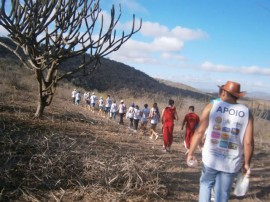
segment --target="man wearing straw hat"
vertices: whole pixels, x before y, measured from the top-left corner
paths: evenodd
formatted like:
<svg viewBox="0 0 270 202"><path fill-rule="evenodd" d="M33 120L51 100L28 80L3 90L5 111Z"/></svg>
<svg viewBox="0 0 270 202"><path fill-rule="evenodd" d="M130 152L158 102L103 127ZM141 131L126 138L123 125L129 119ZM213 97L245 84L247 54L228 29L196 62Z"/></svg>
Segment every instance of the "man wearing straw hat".
<svg viewBox="0 0 270 202"><path fill-rule="evenodd" d="M225 85L219 87L221 91L220 96L220 100L215 100L206 106L202 113L200 123L193 137L187 159L187 165L191 161L196 159L194 155L195 150L205 134L205 141L202 153L202 171L200 181L199 202L210 201L211 194L211 190L215 185L215 201L228 201L234 178L240 170L249 175L250 173L250 164L254 149L253 126L253 117L249 110L245 105L237 103L238 98L243 97L247 92L240 92L240 84L232 81L228 81Z"/></svg>

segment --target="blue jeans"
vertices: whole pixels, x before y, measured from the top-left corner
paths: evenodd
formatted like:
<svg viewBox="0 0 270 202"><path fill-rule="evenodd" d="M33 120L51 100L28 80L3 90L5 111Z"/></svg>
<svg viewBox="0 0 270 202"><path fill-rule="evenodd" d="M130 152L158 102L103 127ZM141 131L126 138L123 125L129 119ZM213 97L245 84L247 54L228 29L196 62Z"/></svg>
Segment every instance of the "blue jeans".
<svg viewBox="0 0 270 202"><path fill-rule="evenodd" d="M199 202L210 202L211 194L211 190L214 186L215 194L215 202L227 202L229 199L232 186L234 178L235 177L237 173L228 173L216 170L203 165L202 167L202 171L200 181L200 183Z"/></svg>

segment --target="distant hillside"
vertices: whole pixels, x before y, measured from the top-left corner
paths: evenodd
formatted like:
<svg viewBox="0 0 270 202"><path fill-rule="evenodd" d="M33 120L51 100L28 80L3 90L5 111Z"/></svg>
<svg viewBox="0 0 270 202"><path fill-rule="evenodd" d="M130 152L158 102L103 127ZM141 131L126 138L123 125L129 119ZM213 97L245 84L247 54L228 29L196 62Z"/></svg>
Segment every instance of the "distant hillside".
<svg viewBox="0 0 270 202"><path fill-rule="evenodd" d="M95 89L99 91L122 91L135 97L139 97L143 95L160 94L167 96L171 96L190 97L195 99L204 100L210 99L211 96L207 95L196 90L190 87L176 86L162 80L157 80L138 70L125 64L114 61L109 59L101 58L101 64L97 70L92 74L88 75L83 72L78 73L75 75L68 78L68 81L76 85L84 88L90 91L91 90ZM61 71L67 71L71 68L80 64L81 59L78 57L67 60L62 66ZM10 57L15 58L14 55L1 46L0 47L0 59ZM5 38L1 38L1 40L8 40Z"/></svg>
<svg viewBox="0 0 270 202"><path fill-rule="evenodd" d="M122 63L107 59L103 58L101 61L101 66L96 70L94 74L90 75L85 75L82 73L78 74L81 75L68 79L76 85L81 86L87 89L96 89L100 91L120 91L124 90L129 92L132 95L136 97L142 96L144 94L157 94L155 93L163 94L167 96L171 96L190 97L196 99L204 99L202 100L210 99L211 96L197 91L191 88L183 88L167 84L163 81L155 79L142 72ZM73 60L66 62L65 66L68 70L68 65L76 65L76 62Z"/></svg>

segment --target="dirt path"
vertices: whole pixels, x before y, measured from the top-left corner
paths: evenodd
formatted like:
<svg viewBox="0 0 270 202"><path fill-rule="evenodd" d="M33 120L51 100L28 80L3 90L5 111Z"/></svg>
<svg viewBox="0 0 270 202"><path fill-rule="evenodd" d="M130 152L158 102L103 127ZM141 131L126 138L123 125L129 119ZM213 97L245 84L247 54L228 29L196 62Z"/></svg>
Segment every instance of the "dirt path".
<svg viewBox="0 0 270 202"><path fill-rule="evenodd" d="M124 147L137 155L142 155L149 158L160 158L164 165L164 168L160 175L162 181L167 187L169 191L167 196L159 200L164 201L197 201L198 199L199 182L200 172L200 166L193 168L188 167L185 162L185 149L183 143L183 131L180 131L180 126L178 122L175 128L174 141L172 147L172 151L168 153L162 150L163 141L159 125L158 131L160 135L159 139L155 141L150 139L148 135L143 135L141 132L135 133L131 131L125 126L119 126L116 122L105 119L100 119L100 117L96 117L97 120L101 120L104 124L101 135L117 143L120 147ZM250 189L246 197L238 198L232 195L230 201L234 202L235 201L270 201L270 183L269 185L270 177L270 160L269 147L265 146L262 148L257 144L253 160L253 169L250 185L251 183ZM198 150L196 154L200 160L200 153ZM126 126L129 120L125 120Z"/></svg>

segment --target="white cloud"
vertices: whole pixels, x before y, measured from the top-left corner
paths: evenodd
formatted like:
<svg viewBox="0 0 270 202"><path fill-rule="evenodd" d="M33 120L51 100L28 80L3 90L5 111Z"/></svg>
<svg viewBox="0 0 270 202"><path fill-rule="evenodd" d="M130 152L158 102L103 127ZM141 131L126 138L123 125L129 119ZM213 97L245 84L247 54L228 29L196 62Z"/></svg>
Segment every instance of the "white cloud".
<svg viewBox="0 0 270 202"><path fill-rule="evenodd" d="M169 29L168 27L155 22L144 21L143 24L142 28L140 32L144 35L146 36L157 37L169 37L176 38L179 40L194 40L198 39L207 38L207 34L201 30L200 29L194 30L187 28L179 26L177 26L170 30Z"/></svg>
<svg viewBox="0 0 270 202"><path fill-rule="evenodd" d="M178 26L176 27L175 28L171 30L171 34L176 37L183 40L194 40L203 38L207 38L207 34L201 30L200 29L194 30L191 29Z"/></svg>
<svg viewBox="0 0 270 202"><path fill-rule="evenodd" d="M270 69L256 66L248 66L236 67L228 66L220 64L214 64L210 62L207 61L203 63L202 62L201 69L205 71L218 72L238 73L246 74L263 75L263 76L270 75Z"/></svg>

